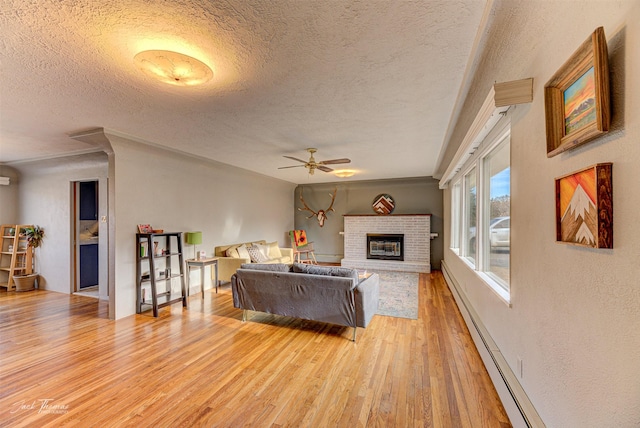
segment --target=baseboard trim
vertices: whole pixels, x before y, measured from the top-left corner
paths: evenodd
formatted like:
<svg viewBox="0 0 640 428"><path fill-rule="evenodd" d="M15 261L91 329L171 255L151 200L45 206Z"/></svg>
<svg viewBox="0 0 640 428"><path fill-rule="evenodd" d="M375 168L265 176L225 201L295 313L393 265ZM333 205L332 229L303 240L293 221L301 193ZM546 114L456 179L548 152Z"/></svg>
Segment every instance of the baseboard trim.
<svg viewBox="0 0 640 428"><path fill-rule="evenodd" d="M509 417L513 427L544 428L545 424L540 417L517 378L473 307L468 300L465 294L443 259L440 266L446 283L451 291L468 328L480 355Z"/></svg>

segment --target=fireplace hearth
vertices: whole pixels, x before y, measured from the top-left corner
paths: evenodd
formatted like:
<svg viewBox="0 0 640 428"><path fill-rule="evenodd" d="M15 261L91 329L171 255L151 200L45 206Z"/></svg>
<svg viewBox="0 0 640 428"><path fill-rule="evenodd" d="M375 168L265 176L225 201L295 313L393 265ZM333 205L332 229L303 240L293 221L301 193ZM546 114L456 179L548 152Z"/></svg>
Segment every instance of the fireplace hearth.
<svg viewBox="0 0 640 428"><path fill-rule="evenodd" d="M387 260L404 261L404 234L367 234L367 259Z"/></svg>

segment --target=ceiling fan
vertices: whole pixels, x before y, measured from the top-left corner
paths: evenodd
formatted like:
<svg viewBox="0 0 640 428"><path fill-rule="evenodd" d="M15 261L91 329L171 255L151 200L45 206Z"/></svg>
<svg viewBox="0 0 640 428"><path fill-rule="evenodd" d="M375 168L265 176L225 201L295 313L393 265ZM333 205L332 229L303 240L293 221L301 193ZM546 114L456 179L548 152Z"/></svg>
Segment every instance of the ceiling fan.
<svg viewBox="0 0 640 428"><path fill-rule="evenodd" d="M305 165L298 165L282 167L277 169L283 169L299 167L304 166L309 170L309 174L313 175L316 168L324 172L331 172L334 170L326 166L327 165L344 164L352 162L350 159L346 158L328 160L317 162L316 161L313 155L317 152L317 148L307 148L306 151L310 152L310 157L308 161L302 160L294 157L288 156L283 157L294 160L302 163Z"/></svg>

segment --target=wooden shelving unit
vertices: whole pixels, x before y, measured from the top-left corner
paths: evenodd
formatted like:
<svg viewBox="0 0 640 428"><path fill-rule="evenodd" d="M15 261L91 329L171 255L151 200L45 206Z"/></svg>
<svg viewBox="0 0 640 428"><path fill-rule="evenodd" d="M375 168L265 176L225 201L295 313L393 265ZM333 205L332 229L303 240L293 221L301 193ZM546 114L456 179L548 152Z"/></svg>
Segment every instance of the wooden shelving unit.
<svg viewBox="0 0 640 428"><path fill-rule="evenodd" d="M21 231L28 227L34 227L30 225L5 225L0 226L0 287L5 287L7 291L11 291L15 289L14 276L19 275L31 274L33 267L33 257L32 248L27 245L27 238Z"/></svg>
<svg viewBox="0 0 640 428"><path fill-rule="evenodd" d="M187 308L187 298L182 247L182 231L172 233L140 233L136 234L137 261L136 265L137 299L137 313L141 313L149 309L153 309L153 316L157 317L159 308L176 303L181 302L183 307ZM180 282L180 292L175 292L173 286L174 280ZM147 296L147 289L151 295Z"/></svg>

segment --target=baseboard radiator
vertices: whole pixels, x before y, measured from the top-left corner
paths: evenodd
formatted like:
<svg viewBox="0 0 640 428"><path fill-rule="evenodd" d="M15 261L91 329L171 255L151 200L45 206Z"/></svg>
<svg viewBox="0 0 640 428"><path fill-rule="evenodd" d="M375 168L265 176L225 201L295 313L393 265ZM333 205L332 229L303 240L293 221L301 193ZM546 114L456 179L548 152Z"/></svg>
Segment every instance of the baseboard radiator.
<svg viewBox="0 0 640 428"><path fill-rule="evenodd" d="M498 393L513 426L515 427L544 428L545 425L499 349L495 343L463 291L443 260L440 265L445 281L452 293L487 370Z"/></svg>

